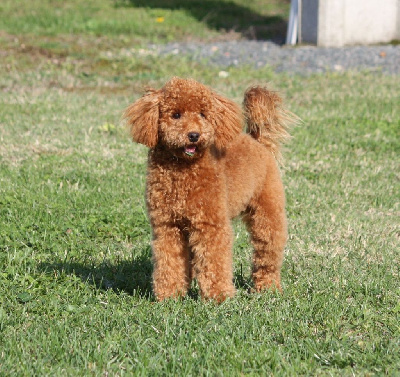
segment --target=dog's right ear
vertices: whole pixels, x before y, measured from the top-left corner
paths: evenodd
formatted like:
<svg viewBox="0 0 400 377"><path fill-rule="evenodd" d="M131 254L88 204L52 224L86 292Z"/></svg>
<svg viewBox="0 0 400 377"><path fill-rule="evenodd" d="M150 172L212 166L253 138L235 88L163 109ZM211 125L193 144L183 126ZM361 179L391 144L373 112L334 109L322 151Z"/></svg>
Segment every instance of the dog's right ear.
<svg viewBox="0 0 400 377"><path fill-rule="evenodd" d="M143 144L153 149L158 144L158 132L159 110L159 104L161 95L161 91L150 89L146 94L128 107L125 112L123 117L127 120L127 122L130 127L130 131L132 138L135 142Z"/></svg>

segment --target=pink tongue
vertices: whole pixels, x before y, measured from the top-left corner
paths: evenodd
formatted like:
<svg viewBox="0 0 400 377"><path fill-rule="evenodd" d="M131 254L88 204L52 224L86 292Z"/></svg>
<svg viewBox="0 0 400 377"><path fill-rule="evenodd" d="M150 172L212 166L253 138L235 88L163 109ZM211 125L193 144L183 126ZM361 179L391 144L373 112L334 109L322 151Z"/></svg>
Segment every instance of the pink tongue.
<svg viewBox="0 0 400 377"><path fill-rule="evenodd" d="M195 146L191 146L189 147L185 147L185 152L187 153L191 153L191 154L195 153L196 149L196 148Z"/></svg>

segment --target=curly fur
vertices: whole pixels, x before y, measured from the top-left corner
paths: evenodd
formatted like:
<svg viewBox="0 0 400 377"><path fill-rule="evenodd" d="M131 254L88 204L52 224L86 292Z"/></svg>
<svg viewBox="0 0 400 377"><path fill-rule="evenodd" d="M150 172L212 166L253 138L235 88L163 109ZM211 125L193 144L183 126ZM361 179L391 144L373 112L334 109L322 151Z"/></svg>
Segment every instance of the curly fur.
<svg viewBox="0 0 400 377"><path fill-rule="evenodd" d="M193 277L197 279L202 297L221 301L234 295L232 260L233 233L230 221L234 217L242 214L250 233L254 249L252 274L255 290L260 291L266 288L281 289L280 272L287 235L284 192L276 157L280 156L280 143L288 137L287 126L296 118L283 108L281 99L277 94L261 87L250 88L244 95L244 113L238 105L207 87L191 79L183 79L174 77L159 90L150 90L141 98L127 108L125 115L133 140L149 147L146 199L153 237L152 246L154 267L153 278L153 290L158 300L185 295ZM246 121L248 134L241 131Z"/></svg>

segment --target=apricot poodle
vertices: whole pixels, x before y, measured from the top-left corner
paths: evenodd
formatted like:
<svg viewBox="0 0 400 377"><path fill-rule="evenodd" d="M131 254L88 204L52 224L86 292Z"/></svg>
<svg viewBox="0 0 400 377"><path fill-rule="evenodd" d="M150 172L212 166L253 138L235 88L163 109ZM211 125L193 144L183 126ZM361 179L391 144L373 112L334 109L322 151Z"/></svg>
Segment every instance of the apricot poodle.
<svg viewBox="0 0 400 377"><path fill-rule="evenodd" d="M277 94L262 87L252 87L246 91L244 99L244 111L235 103L194 80L174 77L159 90L150 90L142 97L128 107L124 115L130 128L133 140L149 147L146 199L153 237L152 246L154 267L153 276L153 290L158 300L185 295L193 277L197 279L202 297L221 301L234 295L232 257L233 235L230 219L241 214L248 227L254 249L252 276L255 290L260 291L265 288L281 289L280 272L287 235L284 192L277 161L280 155L280 143L288 137L287 126L296 118L283 108L281 99ZM247 133L241 132L245 123Z"/></svg>

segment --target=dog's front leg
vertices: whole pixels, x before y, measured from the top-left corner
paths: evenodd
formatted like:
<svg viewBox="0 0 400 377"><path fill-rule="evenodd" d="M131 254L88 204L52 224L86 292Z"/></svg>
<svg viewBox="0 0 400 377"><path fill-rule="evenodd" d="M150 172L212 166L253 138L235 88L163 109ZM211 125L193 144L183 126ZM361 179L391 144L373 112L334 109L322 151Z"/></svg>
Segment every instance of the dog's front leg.
<svg viewBox="0 0 400 377"><path fill-rule="evenodd" d="M168 298L174 298L184 296L188 289L190 282L190 265L189 254L186 237L178 227L166 225L161 225L157 226L153 226L153 238L152 247L154 267L153 276L153 291L158 301Z"/></svg>
<svg viewBox="0 0 400 377"><path fill-rule="evenodd" d="M224 225L207 224L203 222L193 229L190 235L189 240L193 253L193 264L194 270L200 289L202 297L214 299L220 302L235 295L235 289L233 284L232 257L233 233L228 220Z"/></svg>

